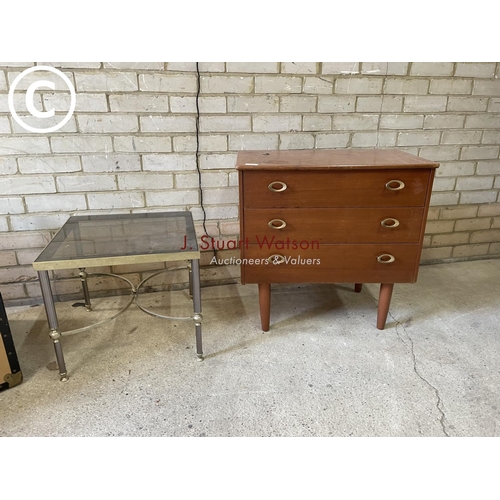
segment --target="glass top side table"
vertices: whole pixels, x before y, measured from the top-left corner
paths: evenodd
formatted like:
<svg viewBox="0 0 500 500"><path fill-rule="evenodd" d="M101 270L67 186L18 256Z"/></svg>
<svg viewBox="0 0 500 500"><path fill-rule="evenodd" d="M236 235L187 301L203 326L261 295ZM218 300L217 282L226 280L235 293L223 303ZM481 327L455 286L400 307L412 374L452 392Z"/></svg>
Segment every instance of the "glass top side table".
<svg viewBox="0 0 500 500"><path fill-rule="evenodd" d="M191 212L186 211L131 214L71 216L33 263L33 268L37 271L49 326L49 335L53 341L61 380L65 381L68 377L60 338L91 329L113 320L135 302L140 309L149 314L160 318L180 320L193 320L195 325L197 355L199 360L203 360L201 328L201 292L199 263L200 255ZM85 303L88 312L92 309L87 280L87 276L106 275L125 280L131 287L131 297L126 306L111 317L86 327L64 332L60 332L48 271L60 269L79 269ZM193 316L183 317L164 316L153 312L142 306L138 299L138 292L147 280L159 274L179 269L187 269L189 273L189 293L193 300ZM152 274L144 279L136 286L125 277L109 273L88 274L85 267L109 266L189 260L188 266L165 269Z"/></svg>

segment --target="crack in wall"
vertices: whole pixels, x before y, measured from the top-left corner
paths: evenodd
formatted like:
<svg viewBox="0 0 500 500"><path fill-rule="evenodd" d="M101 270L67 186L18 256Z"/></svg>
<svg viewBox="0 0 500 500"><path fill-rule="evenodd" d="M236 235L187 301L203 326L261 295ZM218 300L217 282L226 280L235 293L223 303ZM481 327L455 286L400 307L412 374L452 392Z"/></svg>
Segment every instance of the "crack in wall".
<svg viewBox="0 0 500 500"><path fill-rule="evenodd" d="M446 416L442 399L438 389L432 384L420 373L416 356L414 350L414 344L413 340L402 323L393 316L389 309L388 315L396 322L395 332L398 338L405 346L409 343L409 348L412 359L414 373L430 388L432 389L436 397L436 407L440 415L439 420L443 432L446 437L451 437L447 430L445 422ZM407 343L401 335L398 329L399 324L401 326L409 342ZM378 301L373 297L363 290L374 302L378 304Z"/></svg>

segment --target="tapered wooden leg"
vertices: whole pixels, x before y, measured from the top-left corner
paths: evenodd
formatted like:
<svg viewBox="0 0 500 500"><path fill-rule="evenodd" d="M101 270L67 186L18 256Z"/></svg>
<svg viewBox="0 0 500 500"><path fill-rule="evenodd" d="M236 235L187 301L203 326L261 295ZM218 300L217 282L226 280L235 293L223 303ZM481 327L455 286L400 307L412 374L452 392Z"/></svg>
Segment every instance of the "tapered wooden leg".
<svg viewBox="0 0 500 500"><path fill-rule="evenodd" d="M264 284L258 283L259 291L259 302L262 331L269 331L270 319L270 301L271 297L270 293L271 285L266 283Z"/></svg>
<svg viewBox="0 0 500 500"><path fill-rule="evenodd" d="M383 330L385 326L391 300L392 293L394 285L393 283L381 283L380 287L377 320L377 329Z"/></svg>
<svg viewBox="0 0 500 500"><path fill-rule="evenodd" d="M355 291L356 293L360 293L362 289L362 283L355 283Z"/></svg>

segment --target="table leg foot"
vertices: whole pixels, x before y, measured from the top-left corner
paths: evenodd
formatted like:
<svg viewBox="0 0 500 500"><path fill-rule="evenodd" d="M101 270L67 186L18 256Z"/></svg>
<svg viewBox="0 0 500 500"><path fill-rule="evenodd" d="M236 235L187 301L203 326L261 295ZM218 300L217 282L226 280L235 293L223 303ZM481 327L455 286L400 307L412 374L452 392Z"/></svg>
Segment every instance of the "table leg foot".
<svg viewBox="0 0 500 500"><path fill-rule="evenodd" d="M384 329L388 313L392 295L394 284L392 283L381 283L380 287L378 308L377 319L377 328L381 330Z"/></svg>
<svg viewBox="0 0 500 500"><path fill-rule="evenodd" d="M360 293L362 290L362 283L355 283L355 291L356 293Z"/></svg>
<svg viewBox="0 0 500 500"><path fill-rule="evenodd" d="M261 324L262 330L266 332L269 331L270 321L270 305L271 295L270 293L271 285L267 283L258 283L259 295L259 304L260 310Z"/></svg>

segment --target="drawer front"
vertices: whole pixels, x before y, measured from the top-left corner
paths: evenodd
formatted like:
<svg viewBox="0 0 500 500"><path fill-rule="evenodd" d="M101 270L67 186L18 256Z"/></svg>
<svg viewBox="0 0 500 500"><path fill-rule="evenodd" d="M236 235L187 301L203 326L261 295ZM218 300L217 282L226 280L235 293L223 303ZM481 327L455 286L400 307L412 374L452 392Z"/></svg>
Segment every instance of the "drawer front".
<svg viewBox="0 0 500 500"><path fill-rule="evenodd" d="M243 184L243 202L245 208L263 208L280 207L285 208L308 207L393 207L397 206L420 207L425 205L427 188L429 182L430 170L407 170L331 171L246 171L242 172Z"/></svg>
<svg viewBox="0 0 500 500"><path fill-rule="evenodd" d="M338 244L340 245L319 245L319 248L311 246L307 249L295 249L283 250L262 248L258 245L249 245L242 250L242 258L248 261L242 265L242 283L278 283L282 282L299 283L330 282L392 283L411 282L416 282L420 252L419 244L380 244L362 245ZM266 264L261 263L273 255L282 256L275 261L273 258ZM281 260L281 257L289 259L283 263L273 263ZM390 262L379 262L379 260L394 261ZM253 259L251 264L247 259ZM255 262L259 258L261 262Z"/></svg>
<svg viewBox="0 0 500 500"><path fill-rule="evenodd" d="M284 246L289 241L294 242L300 248L301 241L305 245L312 241L317 241L321 244L328 243L376 243L381 242L404 243L418 243L422 226L424 208L397 208L308 208L286 209L279 208L269 209L246 209L243 214L244 222L244 239L252 244L270 245L274 247L281 241Z"/></svg>

